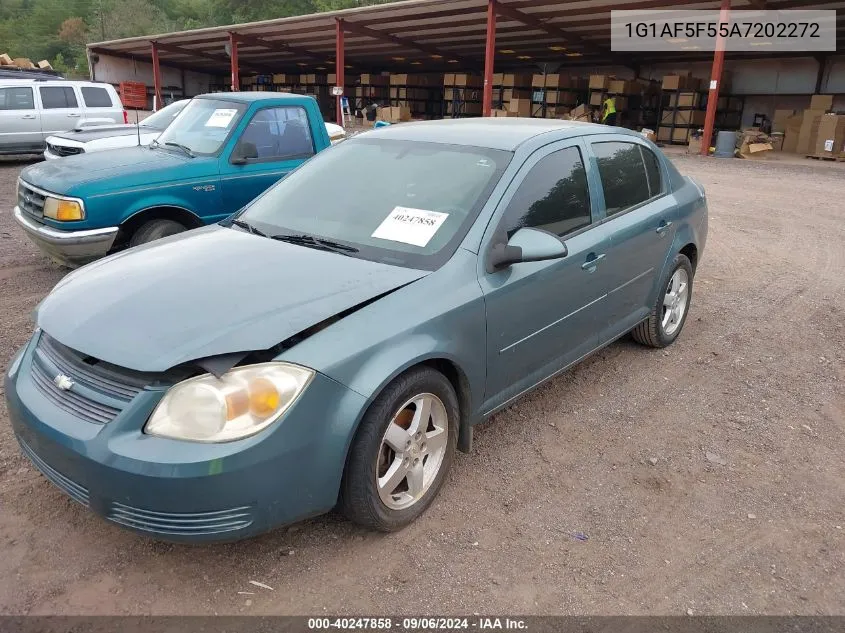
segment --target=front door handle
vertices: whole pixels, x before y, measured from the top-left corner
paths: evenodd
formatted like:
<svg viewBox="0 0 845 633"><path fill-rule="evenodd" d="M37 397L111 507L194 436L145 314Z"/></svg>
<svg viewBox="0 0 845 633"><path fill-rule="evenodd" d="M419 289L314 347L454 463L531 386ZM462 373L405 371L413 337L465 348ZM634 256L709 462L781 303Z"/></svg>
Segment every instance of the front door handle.
<svg viewBox="0 0 845 633"><path fill-rule="evenodd" d="M31 114L29 115L24 115L20 118L25 119L32 120L36 118L36 116Z"/></svg>
<svg viewBox="0 0 845 633"><path fill-rule="evenodd" d="M71 113L67 114L67 117L71 118L74 117L78 117L79 115L79 113Z"/></svg>
<svg viewBox="0 0 845 633"><path fill-rule="evenodd" d="M596 268L598 263L606 257L606 254L600 254L591 259L588 259L581 267L584 271L593 272Z"/></svg>
<svg viewBox="0 0 845 633"><path fill-rule="evenodd" d="M657 227L656 232L660 235L664 234L672 225L673 223L670 221L664 221Z"/></svg>

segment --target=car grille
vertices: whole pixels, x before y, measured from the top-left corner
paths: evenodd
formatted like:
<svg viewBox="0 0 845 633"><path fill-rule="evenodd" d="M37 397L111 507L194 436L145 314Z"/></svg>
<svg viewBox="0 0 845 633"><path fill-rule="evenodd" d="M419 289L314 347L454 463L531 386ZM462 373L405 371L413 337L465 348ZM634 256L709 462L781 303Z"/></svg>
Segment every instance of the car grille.
<svg viewBox="0 0 845 633"><path fill-rule="evenodd" d="M66 156L77 155L83 153L84 149L80 147L75 147L56 145L47 143L47 145L50 152L56 155L61 156Z"/></svg>
<svg viewBox="0 0 845 633"><path fill-rule="evenodd" d="M107 515L108 520L141 531L159 534L184 535L206 535L217 534L244 529L252 524L254 519L250 506L237 507L225 510L199 513L164 513L140 509L117 502L113 502Z"/></svg>
<svg viewBox="0 0 845 633"><path fill-rule="evenodd" d="M43 209L45 201L45 196L34 189L22 180L18 180L18 192L17 190L18 206L21 211L30 217L40 222L43 218Z"/></svg>
<svg viewBox="0 0 845 633"><path fill-rule="evenodd" d="M73 499L86 507L89 507L89 499L88 490L57 471L47 464L18 436L17 438L23 453L42 474L55 485Z"/></svg>
<svg viewBox="0 0 845 633"><path fill-rule="evenodd" d="M34 353L31 373L34 384L42 394L56 406L77 417L92 423L105 424L114 419L144 388L156 379L153 375L119 368L86 356L69 348L42 332ZM57 385L56 378L62 374L75 384L68 389L62 389ZM85 389L75 389L76 384Z"/></svg>

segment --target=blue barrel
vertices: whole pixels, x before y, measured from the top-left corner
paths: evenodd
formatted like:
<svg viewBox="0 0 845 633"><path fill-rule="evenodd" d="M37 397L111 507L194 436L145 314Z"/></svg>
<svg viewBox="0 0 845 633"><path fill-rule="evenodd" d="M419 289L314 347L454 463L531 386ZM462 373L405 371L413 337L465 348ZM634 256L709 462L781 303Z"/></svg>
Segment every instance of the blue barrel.
<svg viewBox="0 0 845 633"><path fill-rule="evenodd" d="M736 131L720 131L717 136L715 148L714 156L720 158L733 158L735 154L737 135Z"/></svg>

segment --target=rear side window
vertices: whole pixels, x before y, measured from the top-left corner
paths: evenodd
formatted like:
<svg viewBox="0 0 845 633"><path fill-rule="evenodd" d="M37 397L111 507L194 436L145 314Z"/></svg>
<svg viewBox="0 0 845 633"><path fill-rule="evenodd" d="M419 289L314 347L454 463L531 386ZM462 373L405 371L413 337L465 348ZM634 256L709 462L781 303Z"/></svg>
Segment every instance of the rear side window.
<svg viewBox="0 0 845 633"><path fill-rule="evenodd" d="M112 102L109 93L105 88L93 87L82 87L81 90L82 96L86 107L112 107Z"/></svg>
<svg viewBox="0 0 845 633"><path fill-rule="evenodd" d="M77 107L77 99L72 87L57 87L53 86L51 87L40 87L39 90L44 109L49 109L72 108Z"/></svg>
<svg viewBox="0 0 845 633"><path fill-rule="evenodd" d="M654 152L643 146L639 146L641 152L643 157L649 186L650 196L654 197L663 193L663 184L661 176L660 164L658 159Z"/></svg>
<svg viewBox="0 0 845 633"><path fill-rule="evenodd" d="M603 188L607 216L613 215L645 201L658 194L660 189L659 167L653 162L649 170L656 170L655 183L656 192L652 194L650 187L650 181L640 144L613 141L593 143L592 148L596 158ZM648 152L655 161L656 157L650 152Z"/></svg>
<svg viewBox="0 0 845 633"><path fill-rule="evenodd" d="M541 159L530 171L520 185L509 205L505 217L505 224L509 237L522 227L543 229L562 237L591 223L591 205L585 169L580 151L576 146L557 151Z"/></svg>
<svg viewBox="0 0 845 633"><path fill-rule="evenodd" d="M28 87L14 87L10 88L0 88L0 110L30 110L34 109L34 102L32 89Z"/></svg>

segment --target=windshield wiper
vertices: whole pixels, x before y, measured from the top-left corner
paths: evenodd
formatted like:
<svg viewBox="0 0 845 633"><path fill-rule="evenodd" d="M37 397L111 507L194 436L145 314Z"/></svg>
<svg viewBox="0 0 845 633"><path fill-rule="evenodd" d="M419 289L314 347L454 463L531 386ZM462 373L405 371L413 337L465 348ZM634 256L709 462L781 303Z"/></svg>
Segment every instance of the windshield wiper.
<svg viewBox="0 0 845 633"><path fill-rule="evenodd" d="M266 234L247 222L242 220L236 219L232 220L232 224L248 231L252 233L261 237L267 237Z"/></svg>
<svg viewBox="0 0 845 633"><path fill-rule="evenodd" d="M193 152L188 146L174 142L167 141L162 145L175 147L182 150L185 154L194 159L195 155Z"/></svg>
<svg viewBox="0 0 845 633"><path fill-rule="evenodd" d="M281 234L272 236L271 239L322 250L344 254L358 253L360 249L330 240L315 237L310 235L302 234Z"/></svg>

